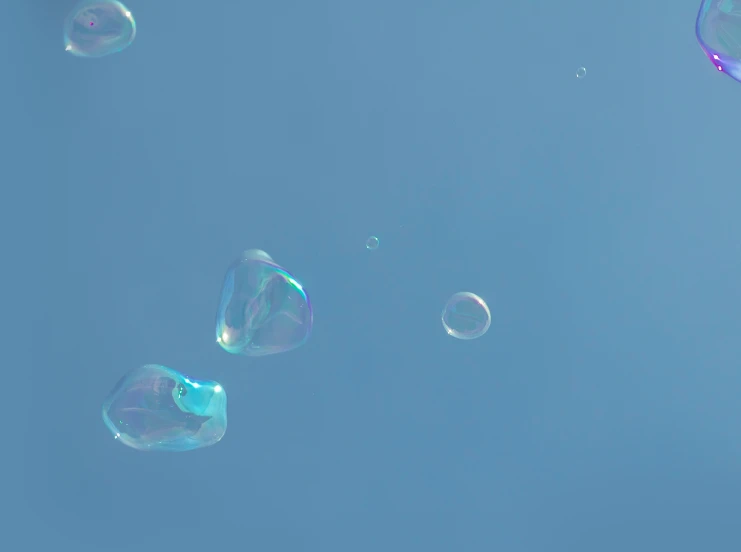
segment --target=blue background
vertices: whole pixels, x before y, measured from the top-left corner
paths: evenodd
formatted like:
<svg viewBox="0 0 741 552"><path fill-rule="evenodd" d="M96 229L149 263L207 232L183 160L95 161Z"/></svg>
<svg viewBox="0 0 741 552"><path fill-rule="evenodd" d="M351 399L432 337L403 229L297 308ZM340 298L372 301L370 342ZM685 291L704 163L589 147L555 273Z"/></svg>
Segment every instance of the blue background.
<svg viewBox="0 0 741 552"><path fill-rule="evenodd" d="M139 28L134 45L120 54L90 61L63 52L62 24L74 1L8 0L0 52L1 165L3 350L2 549L17 551L127 552L228 550L295 551L738 551L741 480L740 344L741 274L738 161L741 85L717 73L696 44L693 27L700 1L656 2L327 1L243 2L129 1ZM183 454L144 454L115 443L100 419L100 403L125 370L146 363L162 363L198 378L218 379L229 393L229 430L218 446ZM261 247L304 282L315 308L315 331L306 346L261 360L229 356L214 341L214 318L224 271L243 249ZM440 325L440 310L452 292L474 291L487 300L494 316L489 334L471 343L451 339ZM373 254L363 247L370 233L382 241ZM588 67L586 79L574 78L579 65Z"/></svg>

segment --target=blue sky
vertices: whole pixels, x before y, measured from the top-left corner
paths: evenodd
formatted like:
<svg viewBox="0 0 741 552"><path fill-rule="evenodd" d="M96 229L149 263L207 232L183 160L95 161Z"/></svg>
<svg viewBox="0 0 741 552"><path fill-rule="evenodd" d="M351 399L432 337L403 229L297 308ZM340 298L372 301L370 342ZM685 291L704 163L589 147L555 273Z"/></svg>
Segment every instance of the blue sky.
<svg viewBox="0 0 741 552"><path fill-rule="evenodd" d="M2 144L4 267L6 421L4 541L15 551L140 552L170 550L363 551L737 551L741 478L739 353L741 256L737 159L741 85L717 73L695 42L694 25L699 3L547 3L336 1L266 3L129 0L139 34L129 50L99 60L77 59L63 52L62 25L72 1L11 1L0 61L4 70ZM114 442L99 416L102 401L124 371L151 362L222 383L229 394L229 429L219 445L189 453L147 455ZM214 321L223 275L233 259L246 248L262 248L304 282L314 304L315 330L308 343L295 351L255 360L228 355L213 342ZM443 304L456 291L473 291L489 302L493 325L483 338L465 343L446 336L439 319ZM364 246L371 233L382 241L372 254ZM578 81L574 71L583 64L589 73Z"/></svg>

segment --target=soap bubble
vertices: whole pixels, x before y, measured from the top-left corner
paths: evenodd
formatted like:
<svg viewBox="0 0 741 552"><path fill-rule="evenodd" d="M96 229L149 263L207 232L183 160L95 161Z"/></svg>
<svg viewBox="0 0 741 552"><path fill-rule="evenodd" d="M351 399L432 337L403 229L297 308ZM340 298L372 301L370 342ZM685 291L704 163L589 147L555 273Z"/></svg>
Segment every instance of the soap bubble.
<svg viewBox="0 0 741 552"><path fill-rule="evenodd" d="M366 244L366 248L371 251L375 251L379 246L380 242L378 238L375 236L371 236L367 239Z"/></svg>
<svg viewBox="0 0 741 552"><path fill-rule="evenodd" d="M579 79L581 79L585 77L587 72L586 68L584 67L579 67L576 72L576 77Z"/></svg>
<svg viewBox="0 0 741 552"><path fill-rule="evenodd" d="M130 11L120 2L112 0L84 0L79 2L66 18L64 26L64 36L65 50L76 56L83 57L100 57L121 51L132 43L136 34L136 24Z"/></svg>
<svg viewBox="0 0 741 552"><path fill-rule="evenodd" d="M489 309L485 301L475 294L468 292L460 292L454 294L446 303L442 313L442 324L448 334L459 339L468 340L475 339L485 334L489 329L491 322L491 317Z"/></svg>
<svg viewBox="0 0 741 552"><path fill-rule="evenodd" d="M103 405L103 420L116 439L128 446L139 450L152 451L185 451L213 445L225 435L227 423L226 393L218 382L191 379L172 369L158 365L150 364L132 370L122 377L110 393Z"/></svg>
<svg viewBox="0 0 741 552"><path fill-rule="evenodd" d="M696 36L701 47L718 71L724 72L736 80L741 82L741 3L731 0L703 0L696 21Z"/></svg>
<svg viewBox="0 0 741 552"><path fill-rule="evenodd" d="M302 286L292 275L279 265L264 251L253 249L246 252L229 267L225 277L216 319L216 338L221 347L229 353L251 356L261 356L283 352L296 348L306 342L310 334L313 322L313 315L308 295Z"/></svg>

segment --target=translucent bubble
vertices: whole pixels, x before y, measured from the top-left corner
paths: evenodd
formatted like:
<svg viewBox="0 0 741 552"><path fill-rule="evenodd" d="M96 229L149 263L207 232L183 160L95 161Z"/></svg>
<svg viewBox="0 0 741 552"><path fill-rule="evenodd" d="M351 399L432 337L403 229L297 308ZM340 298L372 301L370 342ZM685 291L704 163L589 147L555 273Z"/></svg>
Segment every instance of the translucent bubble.
<svg viewBox="0 0 741 552"><path fill-rule="evenodd" d="M487 332L491 323L491 317L489 309L485 301L475 294L468 292L460 292L453 295L447 302L442 313L442 324L448 334L459 339L469 340L479 338Z"/></svg>
<svg viewBox="0 0 741 552"><path fill-rule="evenodd" d="M65 50L76 56L83 57L100 57L123 50L133 42L136 34L136 24L130 11L120 2L112 0L84 0L79 2L65 20L64 29Z"/></svg>
<svg viewBox="0 0 741 552"><path fill-rule="evenodd" d="M227 423L226 407L227 403L226 393L218 382L191 379L170 368L152 364L133 369L119 380L103 404L103 419L115 438L127 446L140 450L183 451L206 447L216 443L225 435Z"/></svg>
<svg viewBox="0 0 741 552"><path fill-rule="evenodd" d="M701 4L696 22L696 36L701 47L715 67L720 71L726 73L737 81L741 81L741 2L732 0L704 0Z"/></svg>
<svg viewBox="0 0 741 552"><path fill-rule="evenodd" d="M371 236L367 239L366 244L366 248L369 250L373 251L377 249L380 243L379 239L375 236Z"/></svg>
<svg viewBox="0 0 741 552"><path fill-rule="evenodd" d="M576 77L580 79L584 78L586 75L587 71L585 67L579 67L576 72Z"/></svg>
<svg viewBox="0 0 741 552"><path fill-rule="evenodd" d="M216 339L223 349L230 353L251 356L261 356L283 352L296 348L306 342L311 332L313 316L309 298L302 286L293 276L275 262L266 252L259 250L248 250L230 266L225 277L216 319Z"/></svg>

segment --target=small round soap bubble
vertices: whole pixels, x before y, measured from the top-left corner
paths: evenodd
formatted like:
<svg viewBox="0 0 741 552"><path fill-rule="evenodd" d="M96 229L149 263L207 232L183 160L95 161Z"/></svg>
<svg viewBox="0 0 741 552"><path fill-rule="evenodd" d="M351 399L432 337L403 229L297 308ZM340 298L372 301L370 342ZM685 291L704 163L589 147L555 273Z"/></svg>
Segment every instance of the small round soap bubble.
<svg viewBox="0 0 741 552"><path fill-rule="evenodd" d="M136 24L130 10L121 2L113 0L82 0L73 9L67 17L64 24L64 35L65 51L79 57L87 57L94 58L101 57L124 50L132 43L136 35Z"/></svg>
<svg viewBox="0 0 741 552"><path fill-rule="evenodd" d="M469 340L479 338L487 332L491 323L491 317L489 309L485 301L476 294L469 292L457 292L446 303L442 312L442 323L445 330L450 336L460 339Z"/></svg>

